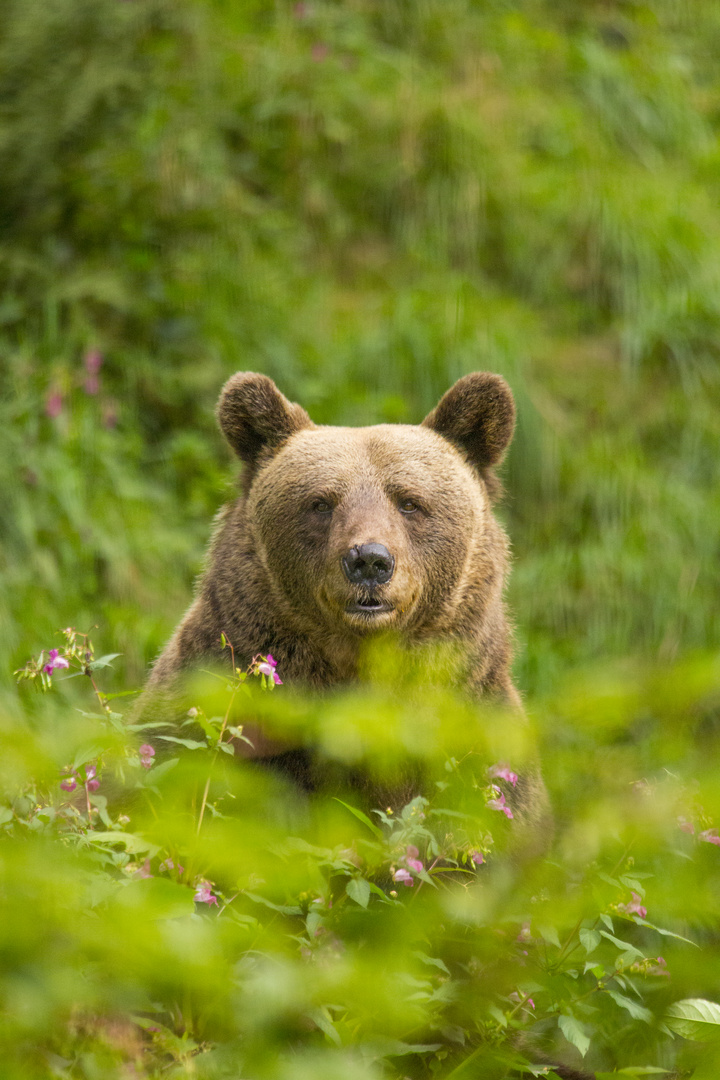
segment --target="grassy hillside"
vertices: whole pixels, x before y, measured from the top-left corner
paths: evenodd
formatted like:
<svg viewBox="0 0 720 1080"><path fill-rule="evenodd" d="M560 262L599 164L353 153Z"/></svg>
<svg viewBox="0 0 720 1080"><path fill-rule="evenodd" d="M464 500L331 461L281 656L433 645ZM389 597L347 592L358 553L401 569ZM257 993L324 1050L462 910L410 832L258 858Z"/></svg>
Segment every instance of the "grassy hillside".
<svg viewBox="0 0 720 1080"><path fill-rule="evenodd" d="M549 3L538 0L355 0L299 3L52 0L41 6L8 0L0 14L0 349L0 472L5 504L0 523L2 664L21 660L59 625L98 626L103 643L126 654L130 679L137 681L188 600L212 515L229 492L234 469L211 415L222 380L241 367L266 371L321 422L419 421L453 379L474 368L501 371L516 391L521 422L506 471L508 525L517 558L510 594L519 638L518 675L526 691L548 689L562 671L588 661L632 655L663 662L718 640L720 241L720 80L714 58L720 45L720 15L706 2Z"/></svg>

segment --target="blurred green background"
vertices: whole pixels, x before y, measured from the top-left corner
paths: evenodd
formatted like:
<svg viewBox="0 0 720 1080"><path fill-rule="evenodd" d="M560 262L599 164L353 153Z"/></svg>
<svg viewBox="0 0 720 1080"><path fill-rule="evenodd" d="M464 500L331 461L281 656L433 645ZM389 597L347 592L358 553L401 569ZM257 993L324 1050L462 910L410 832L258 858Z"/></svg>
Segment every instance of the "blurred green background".
<svg viewBox="0 0 720 1080"><path fill-rule="evenodd" d="M100 644L125 654L126 678L136 686L187 604L215 511L231 493L235 468L214 424L213 407L224 378L237 369L263 370L322 423L418 422L455 378L476 368L502 372L518 396L519 427L505 473L508 496L502 511L516 552L510 599L518 630L517 678L524 692L544 691L577 665L631 655L666 664L683 651L718 643L720 395L720 8L705 1L359 0L271 3L258 0L6 0L0 11L0 487L0 664L21 663L62 625L95 626Z"/></svg>

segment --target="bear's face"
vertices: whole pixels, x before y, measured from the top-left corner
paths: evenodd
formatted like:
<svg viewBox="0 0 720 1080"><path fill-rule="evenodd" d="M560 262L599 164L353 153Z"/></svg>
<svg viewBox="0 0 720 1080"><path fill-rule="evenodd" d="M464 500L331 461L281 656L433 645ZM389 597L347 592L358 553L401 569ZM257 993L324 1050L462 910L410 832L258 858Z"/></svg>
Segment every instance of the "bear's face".
<svg viewBox="0 0 720 1080"><path fill-rule="evenodd" d="M420 426L382 425L364 428L315 427L301 408L286 401L266 376L234 375L223 392L218 411L223 432L250 469L245 513L254 544L276 594L301 625L360 634L390 628L424 630L440 625L444 612L461 598L471 558L482 545L493 525L487 488L488 470L499 460L512 434L515 413L509 389L499 376L473 375L459 381Z"/></svg>

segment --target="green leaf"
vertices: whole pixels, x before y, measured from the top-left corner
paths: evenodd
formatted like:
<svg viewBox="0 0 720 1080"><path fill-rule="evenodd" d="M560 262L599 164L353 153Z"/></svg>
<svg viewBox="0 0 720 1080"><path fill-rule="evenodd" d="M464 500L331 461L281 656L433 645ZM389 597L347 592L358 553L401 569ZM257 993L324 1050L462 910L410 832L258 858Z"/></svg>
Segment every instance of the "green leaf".
<svg viewBox="0 0 720 1080"><path fill-rule="evenodd" d="M362 907L367 908L371 892L369 882L362 878L351 878L346 885L346 891L347 895Z"/></svg>
<svg viewBox="0 0 720 1080"><path fill-rule="evenodd" d="M207 743L189 739L184 739L176 737L164 735L158 735L157 738L166 741L170 741L174 743L182 745L189 749L207 749Z"/></svg>
<svg viewBox="0 0 720 1080"><path fill-rule="evenodd" d="M610 916L605 913L600 913L600 919L611 933L614 933L614 928L612 920Z"/></svg>
<svg viewBox="0 0 720 1080"><path fill-rule="evenodd" d="M4 825L8 822L13 820L13 812L10 808L2 806L0 809L0 825Z"/></svg>
<svg viewBox="0 0 720 1080"><path fill-rule="evenodd" d="M616 947L622 950L623 954L643 958L643 954L636 948L629 943L626 942L605 931L600 931L601 935L616 945Z"/></svg>
<svg viewBox="0 0 720 1080"><path fill-rule="evenodd" d="M378 839L383 840L384 836L381 830L360 810L346 803L342 800L334 796L334 801L337 801L368 827Z"/></svg>
<svg viewBox="0 0 720 1080"><path fill-rule="evenodd" d="M635 1001L616 991L607 988L606 992L620 1007L624 1009L635 1019L641 1020L647 1023L654 1023L654 1016L652 1012Z"/></svg>
<svg viewBox="0 0 720 1080"><path fill-rule="evenodd" d="M450 972L444 962L440 959L431 957L421 951L417 950L413 951L412 955L427 965L436 967L440 970L450 975Z"/></svg>
<svg viewBox="0 0 720 1080"><path fill-rule="evenodd" d="M148 920L180 918L193 915L195 910L192 888L162 877L152 877L132 881L115 896L114 903L119 907L133 909L133 917Z"/></svg>
<svg viewBox="0 0 720 1080"><path fill-rule="evenodd" d="M596 930L585 928L581 928L579 932L580 941L588 955L594 951L601 942L601 935Z"/></svg>
<svg viewBox="0 0 720 1080"><path fill-rule="evenodd" d="M558 1019L558 1024L563 1034L568 1041L577 1048L584 1058L590 1045L590 1040L579 1023L574 1017L567 1015L561 1015Z"/></svg>
<svg viewBox="0 0 720 1080"><path fill-rule="evenodd" d="M667 1009L664 1019L670 1029L684 1038L695 1041L708 1041L720 1038L720 1005L704 999L694 998L684 999L673 1004Z"/></svg>
<svg viewBox="0 0 720 1080"><path fill-rule="evenodd" d="M551 925L545 924L537 927L539 933L546 942L559 948L560 944L557 928Z"/></svg>
<svg viewBox="0 0 720 1080"><path fill-rule="evenodd" d="M83 744L77 751L72 763L72 769L75 770L90 761L102 755L108 748L107 740L103 741L93 740Z"/></svg>
<svg viewBox="0 0 720 1080"><path fill-rule="evenodd" d="M133 854L148 852L152 855L159 850L158 846L139 836L126 832L119 831L89 832L80 837L80 842L88 845L96 843L103 844L107 843L124 845L127 852Z"/></svg>
<svg viewBox="0 0 720 1080"><path fill-rule="evenodd" d="M86 664L85 667L89 670L95 670L112 666L112 661L123 654L119 653L111 653L103 656Z"/></svg>

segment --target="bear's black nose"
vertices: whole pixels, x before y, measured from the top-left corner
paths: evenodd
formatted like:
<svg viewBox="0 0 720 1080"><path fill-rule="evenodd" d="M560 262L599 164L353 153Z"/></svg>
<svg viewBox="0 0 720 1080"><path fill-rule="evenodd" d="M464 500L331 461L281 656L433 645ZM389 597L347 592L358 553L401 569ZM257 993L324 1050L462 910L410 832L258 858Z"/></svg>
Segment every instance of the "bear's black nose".
<svg viewBox="0 0 720 1080"><path fill-rule="evenodd" d="M395 564L394 558L383 545L375 543L369 543L353 547L341 558L344 574L351 583L371 587L388 582L392 576Z"/></svg>

